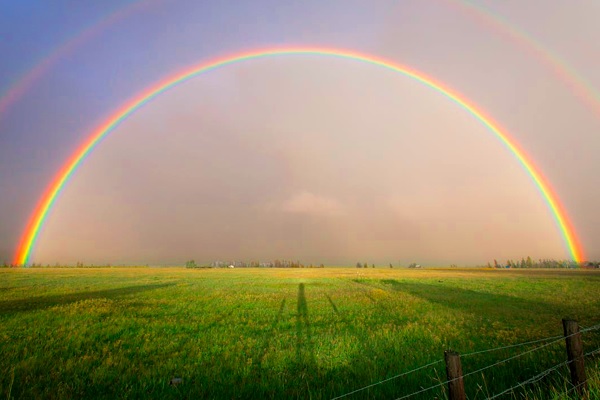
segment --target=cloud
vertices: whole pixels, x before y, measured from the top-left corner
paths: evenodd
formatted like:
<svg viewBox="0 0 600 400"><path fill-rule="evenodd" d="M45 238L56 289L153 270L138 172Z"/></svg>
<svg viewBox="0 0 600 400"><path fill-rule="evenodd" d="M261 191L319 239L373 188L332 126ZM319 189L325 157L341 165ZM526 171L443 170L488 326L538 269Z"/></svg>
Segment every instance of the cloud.
<svg viewBox="0 0 600 400"><path fill-rule="evenodd" d="M289 213L302 214L318 216L337 216L345 214L345 207L340 202L335 199L323 196L316 195L307 191L303 191L294 195L282 204L282 210Z"/></svg>

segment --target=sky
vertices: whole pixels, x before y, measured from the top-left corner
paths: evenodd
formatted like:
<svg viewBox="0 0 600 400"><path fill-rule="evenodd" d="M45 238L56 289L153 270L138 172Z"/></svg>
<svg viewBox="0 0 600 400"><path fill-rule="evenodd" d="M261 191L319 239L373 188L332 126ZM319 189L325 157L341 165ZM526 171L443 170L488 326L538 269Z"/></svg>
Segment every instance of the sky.
<svg viewBox="0 0 600 400"><path fill-rule="evenodd" d="M481 122L443 95L404 75L353 60L313 55L291 55L238 62L198 76L159 95L116 127L80 166L57 199L42 228L29 261L44 264L131 264L176 265L187 261L293 259L308 264L353 265L358 261L379 264L476 265L525 257L563 259L571 257L552 214L533 181L515 157ZM598 1L492 0L487 1L437 0L226 1L154 0L89 2L0 0L0 261L10 263L36 205L64 163L98 126L140 93L188 67L253 49L310 46L349 50L410 67L455 90L497 121L549 182L570 219L588 260L600 260L600 156L600 95L600 34Z"/></svg>

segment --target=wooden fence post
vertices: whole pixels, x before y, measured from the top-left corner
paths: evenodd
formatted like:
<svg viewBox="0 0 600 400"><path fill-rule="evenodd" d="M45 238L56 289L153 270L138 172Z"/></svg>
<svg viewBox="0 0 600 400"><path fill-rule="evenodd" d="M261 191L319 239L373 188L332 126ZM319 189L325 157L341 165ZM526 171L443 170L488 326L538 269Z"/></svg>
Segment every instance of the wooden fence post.
<svg viewBox="0 0 600 400"><path fill-rule="evenodd" d="M464 389L463 374L460 359L460 355L454 351L448 350L444 352L448 384L449 396L449 400L466 400L466 397Z"/></svg>
<svg viewBox="0 0 600 400"><path fill-rule="evenodd" d="M566 345L572 384L576 387L576 390L579 395L584 396L587 391L587 383L584 362L584 357L581 332L579 330L578 322L573 320L565 319L562 320Z"/></svg>

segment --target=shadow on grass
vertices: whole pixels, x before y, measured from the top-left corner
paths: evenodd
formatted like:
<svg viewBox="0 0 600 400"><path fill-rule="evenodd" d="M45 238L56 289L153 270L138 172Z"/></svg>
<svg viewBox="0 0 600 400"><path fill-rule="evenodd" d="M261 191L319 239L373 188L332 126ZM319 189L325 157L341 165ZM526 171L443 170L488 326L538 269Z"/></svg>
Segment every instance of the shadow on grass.
<svg viewBox="0 0 600 400"><path fill-rule="evenodd" d="M98 299L102 298L111 299L118 297L135 294L147 291L159 289L175 285L172 283L165 283L161 284L156 284L133 286L111 289L71 293L61 295L41 296L31 297L23 299L0 301L0 315L10 314L22 312L26 312L44 309L55 306L70 304L83 300Z"/></svg>
<svg viewBox="0 0 600 400"><path fill-rule="evenodd" d="M256 360L257 367L253 370L258 374L262 373L262 363L265 356L269 347L270 341L276 331L276 329L281 319L286 302L286 298L282 298L278 312L269 329L263 335L261 346L256 348L253 356L253 360Z"/></svg>
<svg viewBox="0 0 600 400"><path fill-rule="evenodd" d="M488 310L492 316L499 316L506 321L513 320L531 320L532 315L546 315L554 321L557 317L560 321L560 313L564 311L552 304L541 302L500 294L494 294L443 285L437 285L409 282L402 282L395 280L384 280L380 282L394 290L407 293L432 303L439 304L457 310L486 316Z"/></svg>
<svg viewBox="0 0 600 400"><path fill-rule="evenodd" d="M330 296L327 294L325 295L333 309L335 314L339 319L346 327L349 332L355 337L362 347L363 351L363 356L368 360L377 355L377 351L375 349L371 344L371 338L365 330L356 327L356 324L351 321L339 311L336 305Z"/></svg>
<svg viewBox="0 0 600 400"><path fill-rule="evenodd" d="M296 327L297 344L296 351L296 357L298 364L305 364L309 362L314 363L314 357L312 335L311 328L308 316L308 309L305 292L305 287L304 283L300 283L299 285L297 306Z"/></svg>
<svg viewBox="0 0 600 400"><path fill-rule="evenodd" d="M416 368L443 356L443 348L431 338L424 336L406 344L398 343L393 336L384 337L372 334L378 330L378 323L387 323L395 317L360 320L355 319L356 309L345 297L324 294L333 310L331 330L344 342L357 344L347 348L339 360L323 350L323 341L337 339L318 326L319 306L313 306L312 325L309 317L308 296L321 294L300 284L297 290L297 307L288 317L285 297L273 304L268 323L252 343L256 344L251 353L256 363L246 369L247 356L231 349L244 347L207 348L199 358L189 358L184 351L176 352L163 359L154 354L125 354L119 345L143 348L138 335L107 339L101 347L73 348L60 355L74 361L77 368L64 369L64 360L56 361L55 352L45 349L40 352L35 364L19 362L16 355L8 366L17 365L12 392L15 398L120 398L205 399L224 398L263 399L298 398L331 399ZM398 398L443 381L443 363L394 379L345 397L349 399ZM384 281L389 289L408 292L435 302L450 302L435 285ZM149 285L95 292L87 292L84 297L63 296L73 301L101 297L115 297L163 287L168 285ZM218 309L212 322L199 328L196 335L204 335L204 331L216 325L227 324L242 302L226 309ZM120 364L110 366L96 364L95 357L102 354L103 345L107 345L115 355L134 357ZM457 299L486 303L487 294L457 289ZM0 362L0 388L0 397L10 397L3 390L11 384L10 370ZM496 393L516 383L509 377L502 376L490 383L490 393ZM443 398L442 389L435 389L410 398L420 400ZM157 342L156 348L169 345L178 338L167 335L156 335L152 340ZM240 331L231 336L232 346L236 346L237 335L247 337L255 332L239 325L232 327ZM181 372L183 383L176 386L168 385L174 369ZM467 382L469 393L473 393L481 380L472 378ZM370 306L365 310L359 310L361 315L379 314ZM276 362L277 350L287 352L289 356ZM82 353L94 356L89 359L80 357ZM124 343L112 346L118 338ZM476 307L467 303L465 309ZM70 382L62 387L60 382ZM377 305L385 302L379 299Z"/></svg>

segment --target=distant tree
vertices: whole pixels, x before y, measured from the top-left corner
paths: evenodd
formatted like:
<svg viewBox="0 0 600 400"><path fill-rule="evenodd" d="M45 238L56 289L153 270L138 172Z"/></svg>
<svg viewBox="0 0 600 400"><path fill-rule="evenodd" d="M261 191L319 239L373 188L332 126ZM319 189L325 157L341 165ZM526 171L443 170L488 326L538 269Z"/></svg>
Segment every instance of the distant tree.
<svg viewBox="0 0 600 400"><path fill-rule="evenodd" d="M357 262L356 267L357 268L362 268L362 266L360 262Z"/></svg>
<svg viewBox="0 0 600 400"><path fill-rule="evenodd" d="M197 267L197 265L195 261L196 260L189 260L188 262L187 260L185 264L186 268L193 268Z"/></svg>
<svg viewBox="0 0 600 400"><path fill-rule="evenodd" d="M363 268L368 268L368 263L364 263L363 266Z"/></svg>
<svg viewBox="0 0 600 400"><path fill-rule="evenodd" d="M372 264L372 268L375 268L375 266L376 265Z"/></svg>
<svg viewBox="0 0 600 400"><path fill-rule="evenodd" d="M324 264L320 264L320 268L324 268Z"/></svg>
<svg viewBox="0 0 600 400"><path fill-rule="evenodd" d="M389 265L389 268L393 268L393 266L391 262Z"/></svg>
<svg viewBox="0 0 600 400"><path fill-rule="evenodd" d="M527 268L533 268L533 262L530 256L528 256L526 262Z"/></svg>

